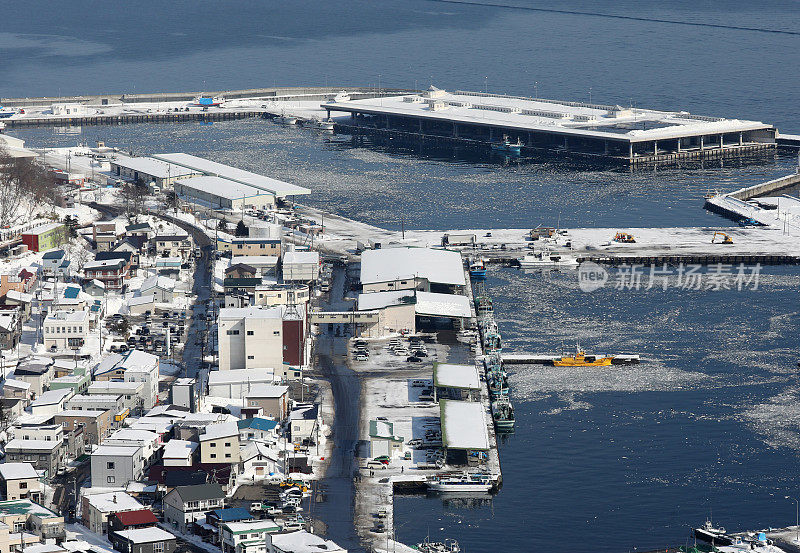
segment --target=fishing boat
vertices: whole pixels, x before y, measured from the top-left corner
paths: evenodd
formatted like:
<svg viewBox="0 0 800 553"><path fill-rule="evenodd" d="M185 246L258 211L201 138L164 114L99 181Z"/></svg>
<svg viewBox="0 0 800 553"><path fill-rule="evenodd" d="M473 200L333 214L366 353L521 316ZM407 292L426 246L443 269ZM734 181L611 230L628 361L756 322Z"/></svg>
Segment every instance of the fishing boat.
<svg viewBox="0 0 800 553"><path fill-rule="evenodd" d="M426 541L421 543L416 544L415 548L422 553L460 553L461 549L457 541L448 539L444 542L431 542L426 539Z"/></svg>
<svg viewBox="0 0 800 553"><path fill-rule="evenodd" d="M733 543L732 537L728 536L724 527L715 527L711 520L707 519L703 525L703 526L693 529L694 538L707 542L717 545L729 545Z"/></svg>
<svg viewBox="0 0 800 553"><path fill-rule="evenodd" d="M470 265L469 270L470 278L475 281L484 280L486 279L486 269L484 260L479 258L473 261Z"/></svg>
<svg viewBox="0 0 800 553"><path fill-rule="evenodd" d="M276 116L273 121L279 124L288 125L296 125L298 122L298 118L290 115L286 115L283 111L280 116Z"/></svg>
<svg viewBox="0 0 800 553"><path fill-rule="evenodd" d="M785 550L775 546L772 540L768 539L765 532L759 532L756 534L750 532L745 536L731 536L729 545L716 546L717 542L714 542L715 550L721 553L742 553L746 551L750 552L767 553L785 553Z"/></svg>
<svg viewBox="0 0 800 553"><path fill-rule="evenodd" d="M579 265L578 260L574 256L542 250L543 251L529 253L519 260L520 267L524 269L549 268L575 268Z"/></svg>
<svg viewBox="0 0 800 553"><path fill-rule="evenodd" d="M518 155L521 153L521 149L523 145L519 139L513 144L506 135L500 142L495 142L491 143L491 149L498 152L511 154Z"/></svg>
<svg viewBox="0 0 800 553"><path fill-rule="evenodd" d="M494 423L499 432L510 432L514 430L515 420L514 409L507 397L503 397L495 400L491 404Z"/></svg>
<svg viewBox="0 0 800 553"><path fill-rule="evenodd" d="M7 118L13 116L16 112L15 110L6 108L0 107L0 118Z"/></svg>
<svg viewBox="0 0 800 553"><path fill-rule="evenodd" d="M194 98L192 106L205 107L219 107L224 102L224 98L220 97L207 97L202 95Z"/></svg>
<svg viewBox="0 0 800 553"><path fill-rule="evenodd" d="M576 350L574 354L564 354L560 357L553 360L553 366L570 367L599 366L611 366L614 357L603 355L586 355L585 351L581 349L579 345L576 345Z"/></svg>
<svg viewBox="0 0 800 553"><path fill-rule="evenodd" d="M428 479L427 484L429 490L437 492L457 492L461 493L466 492L485 493L489 492L492 486L491 480L487 474L464 473L460 475L450 476L433 476Z"/></svg>

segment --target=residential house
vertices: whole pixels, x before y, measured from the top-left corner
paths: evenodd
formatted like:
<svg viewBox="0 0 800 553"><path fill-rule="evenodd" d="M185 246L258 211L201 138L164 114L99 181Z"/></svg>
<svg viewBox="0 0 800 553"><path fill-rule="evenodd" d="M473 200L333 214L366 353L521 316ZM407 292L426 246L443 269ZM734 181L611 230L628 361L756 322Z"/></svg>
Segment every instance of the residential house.
<svg viewBox="0 0 800 553"><path fill-rule="evenodd" d="M282 367L284 362L283 319L284 308L280 307L265 308L250 307L246 308L224 308L219 311L218 323L219 371L243 369Z"/></svg>
<svg viewBox="0 0 800 553"><path fill-rule="evenodd" d="M26 406L32 395L30 382L9 378L7 378L3 383L3 397L11 399L20 399L26 402Z"/></svg>
<svg viewBox="0 0 800 553"><path fill-rule="evenodd" d="M291 412L289 416L290 424L289 423L291 438L293 443L299 443L305 440L313 437L318 430L318 404L310 405L297 405Z"/></svg>
<svg viewBox="0 0 800 553"><path fill-rule="evenodd" d="M173 405L183 407L188 409L192 412L196 411L199 403L199 388L197 384L197 380L192 378L178 378L173 383L170 389L170 396L169 400Z"/></svg>
<svg viewBox="0 0 800 553"><path fill-rule="evenodd" d="M129 315L136 316L140 316L145 314L154 312L155 308L155 301L156 299L154 295L150 294L151 295L139 295L131 297L127 301L127 311Z"/></svg>
<svg viewBox="0 0 800 553"><path fill-rule="evenodd" d="M9 290L6 294L4 299L5 305L16 306L19 311L20 318L23 322L28 320L31 316L33 301L34 299L33 295L15 290Z"/></svg>
<svg viewBox="0 0 800 553"><path fill-rule="evenodd" d="M141 412L145 401L145 390L149 391L149 387L146 382L95 381L90 384L87 390L88 395L118 396L122 396L123 410L127 409L130 412L137 414Z"/></svg>
<svg viewBox="0 0 800 553"><path fill-rule="evenodd" d="M118 258L107 260L96 260L86 263L83 268L85 280L91 280L95 279L101 281L105 286L107 290L121 290L126 280L130 278L129 266L124 259Z"/></svg>
<svg viewBox="0 0 800 553"><path fill-rule="evenodd" d="M196 521L204 519L208 511L224 507L225 494L218 483L207 483L198 485L174 487L163 499L164 518L166 523L174 526L180 531L186 533Z"/></svg>
<svg viewBox="0 0 800 553"><path fill-rule="evenodd" d="M148 240L154 235L154 231L148 222L144 222L142 223L135 223L127 225L125 228L126 237L140 238L141 239Z"/></svg>
<svg viewBox="0 0 800 553"><path fill-rule="evenodd" d="M132 496L124 492L120 491L93 493L90 487L88 490L84 490L84 494L81 499L81 516L83 525L93 532L102 535L108 533L111 517L117 513L143 510L144 506Z"/></svg>
<svg viewBox="0 0 800 553"><path fill-rule="evenodd" d="M170 234L157 235L151 239L151 243L155 246L156 256L164 258L172 258L176 257L180 258L184 261L188 259L191 253L192 247L192 242L188 235Z"/></svg>
<svg viewBox="0 0 800 553"><path fill-rule="evenodd" d="M35 439L22 439L14 438L6 444L5 448L6 458L6 462L27 462L32 464L38 471L46 471L45 475L49 477L54 476L64 463L64 454L63 441Z"/></svg>
<svg viewBox="0 0 800 553"><path fill-rule="evenodd" d="M96 251L110 251L117 242L120 236L120 225L115 221L98 221L93 224L92 231L92 236Z"/></svg>
<svg viewBox="0 0 800 553"><path fill-rule="evenodd" d="M20 316L19 309L3 309L0 313L0 350L12 350L18 346L21 337L22 323Z"/></svg>
<svg viewBox="0 0 800 553"><path fill-rule="evenodd" d="M72 390L76 394L82 393L86 391L91 381L90 371L84 366L80 366L74 368L71 372L65 375L54 378L50 383L51 390L66 389Z"/></svg>
<svg viewBox="0 0 800 553"><path fill-rule="evenodd" d="M248 391L258 384L272 384L274 380L274 372L270 369L237 369L239 370L221 371L211 371L208 375L208 395L211 396L225 398L243 398Z"/></svg>
<svg viewBox="0 0 800 553"><path fill-rule="evenodd" d="M236 507L232 508L215 509L206 514L206 523L218 530L221 524L225 523L252 520L255 518L249 511L242 507Z"/></svg>
<svg viewBox="0 0 800 553"><path fill-rule="evenodd" d="M257 255L253 256L232 256L230 269L236 266L248 267L253 269L251 277L262 277L266 275L275 275L277 266L281 258L274 255ZM242 277L249 276L245 274L241 274ZM236 276L234 275L228 275L226 270L226 276Z"/></svg>
<svg viewBox="0 0 800 553"><path fill-rule="evenodd" d="M276 429L279 425L278 421L258 416L240 420L237 423L239 430L240 443L243 443L254 440L263 440L273 441L277 435Z"/></svg>
<svg viewBox="0 0 800 553"><path fill-rule="evenodd" d="M107 252L97 252L95 255L95 261L103 261L124 260L127 272L130 277L136 276L136 272L138 268L138 253L130 251L130 248L121 247L120 245Z"/></svg>
<svg viewBox="0 0 800 553"><path fill-rule="evenodd" d="M89 334L90 316L89 311L78 311L74 312L64 311L56 311L45 318L43 325L43 335L45 348L55 351L60 350L77 350L84 346L85 341Z"/></svg>
<svg viewBox="0 0 800 553"><path fill-rule="evenodd" d="M233 256L274 256L278 257L282 254L281 237L240 237L224 236L219 238L217 250L222 251L231 251Z"/></svg>
<svg viewBox="0 0 800 553"><path fill-rule="evenodd" d="M282 263L282 277L284 282L300 282L304 283L316 281L319 277L320 259L319 252L311 251L288 251L283 254Z"/></svg>
<svg viewBox="0 0 800 553"><path fill-rule="evenodd" d="M110 531L118 531L153 527L158 524L158 520L152 510L148 509L143 509L139 510L118 512L112 515L109 521L109 527Z"/></svg>
<svg viewBox="0 0 800 553"><path fill-rule="evenodd" d="M155 527L126 530L122 530L111 533L110 540L117 551L124 553L173 553L176 547L176 539L174 535L160 528Z"/></svg>
<svg viewBox="0 0 800 553"><path fill-rule="evenodd" d="M147 241L142 239L126 237L110 251L108 255L121 256L130 262L131 272L134 277L140 266L140 251L144 249Z"/></svg>
<svg viewBox="0 0 800 553"><path fill-rule="evenodd" d="M161 436L155 432L147 430L128 428L122 428L109 435L102 443L103 445L114 446L135 446L141 448L141 453L144 463L145 469L159 460L161 452L162 444Z"/></svg>
<svg viewBox="0 0 800 553"><path fill-rule="evenodd" d="M94 377L96 382L122 381L127 382L144 382L145 386L142 391L143 409L151 409L157 402L159 372L160 362L157 356L138 350L131 350L123 354L112 353L104 357L94 370Z"/></svg>
<svg viewBox="0 0 800 553"><path fill-rule="evenodd" d="M32 395L37 396L47 389L54 373L53 366L53 359L45 357L28 357L21 360L14 369L13 378L15 380L26 382L31 385L30 390Z"/></svg>
<svg viewBox="0 0 800 553"><path fill-rule="evenodd" d="M30 410L33 415L54 415L58 412L63 410L66 402L74 395L74 391L68 388L62 389L52 389L44 392L31 402L29 406Z"/></svg>
<svg viewBox="0 0 800 553"><path fill-rule="evenodd" d="M44 251L54 248L68 241L68 234L65 224L53 222L41 225L22 233L21 237L23 245L27 246L29 251L37 252Z"/></svg>
<svg viewBox="0 0 800 553"><path fill-rule="evenodd" d="M201 463L237 463L240 461L239 442L239 430L236 422L226 422L208 425L204 428L204 432L199 436L200 450L200 457Z"/></svg>
<svg viewBox="0 0 800 553"><path fill-rule="evenodd" d="M257 275L257 269L250 265L243 263L236 263L230 265L225 271L225 278L237 279L242 278L255 278Z"/></svg>
<svg viewBox="0 0 800 553"><path fill-rule="evenodd" d="M39 474L31 463L27 462L7 462L0 465L0 486L2 486L3 497L7 500L29 499L37 503L42 500L42 485Z"/></svg>
<svg viewBox="0 0 800 553"><path fill-rule="evenodd" d="M104 298L106 291L106 285L100 280L96 279L92 279L84 283L83 288L86 293L93 297L98 298Z"/></svg>
<svg viewBox="0 0 800 553"><path fill-rule="evenodd" d="M189 467L194 464L195 453L200 443L186 440L173 439L165 443L163 450L163 455L162 459L164 466L178 466Z"/></svg>
<svg viewBox="0 0 800 553"><path fill-rule="evenodd" d="M256 407L261 408L263 416L270 417L280 421L286 418L288 403L288 393L289 387L280 385L256 384L250 387L244 394L245 404L248 407Z"/></svg>
<svg viewBox="0 0 800 553"><path fill-rule="evenodd" d="M266 553L310 553L314 552L337 553L347 553L347 550L340 547L334 542L303 530L299 530L294 532L266 534Z"/></svg>
<svg viewBox="0 0 800 553"><path fill-rule="evenodd" d="M146 279L143 283L140 289L141 296L154 296L155 303L172 303L175 297L175 291L176 281L168 277L155 275Z"/></svg>
<svg viewBox="0 0 800 553"><path fill-rule="evenodd" d="M65 409L81 411L110 410L115 417L115 423L121 422L125 417L116 420L117 415L121 415L125 412L124 399L120 394L98 394L94 395L82 394L71 397L65 405Z"/></svg>
<svg viewBox="0 0 800 553"><path fill-rule="evenodd" d="M66 259L66 252L62 249L54 249L43 254L42 261L42 267L45 273L52 275L56 274L57 270Z"/></svg>
<svg viewBox="0 0 800 553"><path fill-rule="evenodd" d="M241 455L241 473L244 475L250 475L255 480L261 479L270 476L283 473L283 467L281 462L277 457L275 453L265 442L259 441L249 441L245 447Z"/></svg>
<svg viewBox="0 0 800 553"><path fill-rule="evenodd" d="M22 549L22 546L47 540L63 540L65 536L65 527L64 518L37 503L27 499L12 500L0 501L0 523L6 526L8 531L14 534L10 539L10 545L16 550Z"/></svg>
<svg viewBox="0 0 800 553"><path fill-rule="evenodd" d="M85 443L93 445L98 445L112 432L114 425L114 413L110 410L63 410L55 414L53 419L54 423L62 425L65 432L71 432L79 428L83 428Z"/></svg>
<svg viewBox="0 0 800 553"><path fill-rule="evenodd" d="M91 453L91 475L92 487L103 488L125 486L128 482L141 480L144 471L145 463L141 445L101 445Z"/></svg>
<svg viewBox="0 0 800 553"><path fill-rule="evenodd" d="M271 519L262 519L260 520L251 520L235 522L225 522L220 525L222 539L221 544L222 553L266 553L266 535L280 531L280 527Z"/></svg>

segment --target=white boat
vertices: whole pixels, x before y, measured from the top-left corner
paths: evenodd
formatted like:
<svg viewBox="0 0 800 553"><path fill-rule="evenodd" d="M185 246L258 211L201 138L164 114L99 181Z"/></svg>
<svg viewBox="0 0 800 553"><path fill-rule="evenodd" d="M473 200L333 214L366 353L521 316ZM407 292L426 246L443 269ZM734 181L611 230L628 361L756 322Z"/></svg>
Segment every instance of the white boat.
<svg viewBox="0 0 800 553"><path fill-rule="evenodd" d="M529 253L519 260L520 267L524 269L531 268L576 268L579 264L577 258L571 255L552 252L543 249L542 251Z"/></svg>
<svg viewBox="0 0 800 553"><path fill-rule="evenodd" d="M785 553L785 550L775 546L771 540L767 538L764 532L760 532L756 535L749 535L745 537L737 536L732 537L730 545L716 546L716 550L720 553L742 553L746 551L750 552L769 553Z"/></svg>
<svg viewBox="0 0 800 553"><path fill-rule="evenodd" d="M330 119L325 120L319 119L314 119L311 124L312 127L321 130L334 130L335 123Z"/></svg>
<svg viewBox="0 0 800 553"><path fill-rule="evenodd" d="M460 475L439 477L437 476L430 477L427 482L428 490L439 492L469 492L486 493L490 491L492 487L492 482L487 474L464 473Z"/></svg>
<svg viewBox="0 0 800 553"><path fill-rule="evenodd" d="M279 124L288 125L296 125L298 122L298 118L290 115L286 115L286 114L282 112L281 115L274 118L273 121Z"/></svg>

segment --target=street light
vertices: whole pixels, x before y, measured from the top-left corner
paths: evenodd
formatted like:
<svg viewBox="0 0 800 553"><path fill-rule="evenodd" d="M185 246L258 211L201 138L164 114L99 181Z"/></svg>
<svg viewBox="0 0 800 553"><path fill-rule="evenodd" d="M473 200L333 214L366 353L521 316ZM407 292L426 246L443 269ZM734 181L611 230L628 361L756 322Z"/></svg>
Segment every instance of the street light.
<svg viewBox="0 0 800 553"><path fill-rule="evenodd" d="M785 496L785 498L795 502L796 506L796 537L795 541L800 543L800 501L793 497L789 496Z"/></svg>

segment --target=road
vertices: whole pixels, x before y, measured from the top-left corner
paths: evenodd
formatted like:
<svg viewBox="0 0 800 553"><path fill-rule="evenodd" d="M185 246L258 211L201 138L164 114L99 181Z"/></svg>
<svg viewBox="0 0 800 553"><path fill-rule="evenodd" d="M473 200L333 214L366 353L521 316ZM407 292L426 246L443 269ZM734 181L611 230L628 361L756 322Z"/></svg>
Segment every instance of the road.
<svg viewBox="0 0 800 553"><path fill-rule="evenodd" d="M315 507L315 517L327 526L326 537L352 552L363 552L354 523L355 488L354 477L357 471L357 451L359 439L359 413L361 397L361 384L359 378L345 363L347 351L347 338L336 336L321 327L316 346L320 374L330 382L334 403L334 416L332 427L333 448L329 460L329 466L320 488L325 499ZM322 304L322 309L331 309L341 305L345 281L345 271L338 265L334 270L332 285L328 301Z"/></svg>

